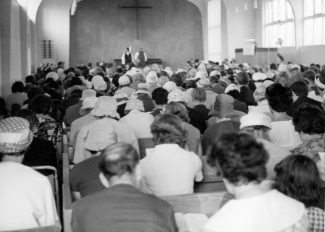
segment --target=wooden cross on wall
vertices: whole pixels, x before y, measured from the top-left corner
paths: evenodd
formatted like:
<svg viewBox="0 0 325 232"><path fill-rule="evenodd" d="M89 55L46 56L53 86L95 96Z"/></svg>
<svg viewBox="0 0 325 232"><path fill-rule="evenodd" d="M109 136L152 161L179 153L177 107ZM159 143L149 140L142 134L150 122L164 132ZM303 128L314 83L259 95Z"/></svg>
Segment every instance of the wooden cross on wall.
<svg viewBox="0 0 325 232"><path fill-rule="evenodd" d="M148 6L140 5L138 4L138 0L135 0L135 5L131 6L121 6L122 9L135 9L136 11L136 28L137 36L137 40L139 40L139 12L137 12L141 9L150 9L154 8L152 6Z"/></svg>

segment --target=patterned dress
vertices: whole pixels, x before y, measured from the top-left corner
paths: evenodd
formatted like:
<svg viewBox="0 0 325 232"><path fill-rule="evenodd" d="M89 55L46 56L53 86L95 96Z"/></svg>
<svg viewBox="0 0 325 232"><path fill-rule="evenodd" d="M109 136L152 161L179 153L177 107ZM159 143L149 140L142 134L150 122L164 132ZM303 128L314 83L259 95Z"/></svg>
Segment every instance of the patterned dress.
<svg viewBox="0 0 325 232"><path fill-rule="evenodd" d="M322 134L318 135L314 135L313 138L308 141L304 141L304 142L294 149L292 150L292 154L297 155L304 155L309 157L314 160L319 170L322 180L325 180L325 161L321 160L320 153L321 153L325 152L325 136Z"/></svg>
<svg viewBox="0 0 325 232"><path fill-rule="evenodd" d="M37 120L36 124L37 130L35 134L35 137L47 140L53 143L54 147L56 144L56 143L61 141L61 137L62 131L61 125L54 120L54 119L47 115L39 114L37 114Z"/></svg>
<svg viewBox="0 0 325 232"><path fill-rule="evenodd" d="M308 208L308 212L309 230L307 231L312 232L324 232L324 225L325 221L324 212L323 210L315 207L310 207Z"/></svg>

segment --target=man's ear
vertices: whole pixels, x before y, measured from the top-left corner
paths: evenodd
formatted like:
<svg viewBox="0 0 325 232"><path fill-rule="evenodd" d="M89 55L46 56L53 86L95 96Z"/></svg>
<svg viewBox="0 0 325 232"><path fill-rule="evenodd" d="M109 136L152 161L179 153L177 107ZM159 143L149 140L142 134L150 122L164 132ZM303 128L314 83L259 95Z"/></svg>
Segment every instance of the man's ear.
<svg viewBox="0 0 325 232"><path fill-rule="evenodd" d="M109 182L102 172L100 172L99 177L100 181L105 188L109 188L110 186Z"/></svg>

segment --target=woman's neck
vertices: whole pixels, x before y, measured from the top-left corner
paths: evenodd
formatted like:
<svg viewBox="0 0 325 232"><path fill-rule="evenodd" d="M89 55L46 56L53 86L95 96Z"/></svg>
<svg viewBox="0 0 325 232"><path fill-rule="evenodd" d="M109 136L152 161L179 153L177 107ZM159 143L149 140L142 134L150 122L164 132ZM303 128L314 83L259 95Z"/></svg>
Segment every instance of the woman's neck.
<svg viewBox="0 0 325 232"><path fill-rule="evenodd" d="M238 186L233 186L233 194L234 194L236 199L241 199L255 197L259 196L269 191L269 189L264 186L260 183L261 184L252 183L247 184Z"/></svg>

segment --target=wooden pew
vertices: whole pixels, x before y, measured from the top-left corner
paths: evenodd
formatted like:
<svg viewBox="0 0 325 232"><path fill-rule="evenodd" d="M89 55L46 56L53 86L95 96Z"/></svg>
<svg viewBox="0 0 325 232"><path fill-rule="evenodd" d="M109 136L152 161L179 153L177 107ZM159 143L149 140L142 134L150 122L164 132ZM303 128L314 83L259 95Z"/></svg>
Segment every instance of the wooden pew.
<svg viewBox="0 0 325 232"><path fill-rule="evenodd" d="M67 153L63 153L63 175L62 194L62 201L63 221L63 231L66 232L71 232L71 225L72 207L72 201L70 185L69 181L69 177L70 167L69 158Z"/></svg>
<svg viewBox="0 0 325 232"><path fill-rule="evenodd" d="M59 215L60 215L60 212L59 207L61 203L60 204L59 192L58 175L57 169L55 167L51 166L32 166L33 169L39 171L48 171L52 173L46 176L48 179L50 183L52 188L53 194L56 204Z"/></svg>
<svg viewBox="0 0 325 232"><path fill-rule="evenodd" d="M207 193L200 193L181 195L159 197L166 201L173 206L174 212L187 213L195 213L204 214L209 217L213 214L219 209L228 201L233 198L230 194L224 191L219 192Z"/></svg>
<svg viewBox="0 0 325 232"><path fill-rule="evenodd" d="M58 226L48 226L44 227L40 227L29 229L15 230L10 232L60 232L61 230L62 229Z"/></svg>
<svg viewBox="0 0 325 232"><path fill-rule="evenodd" d="M146 155L146 149L150 148L154 148L154 145L153 138L140 138L142 139L138 139L139 149L140 159L144 158Z"/></svg>
<svg viewBox="0 0 325 232"><path fill-rule="evenodd" d="M221 177L219 177L215 175L206 175L201 182L196 182L194 185L194 192L197 193L204 193L222 191L226 191L226 189Z"/></svg>

